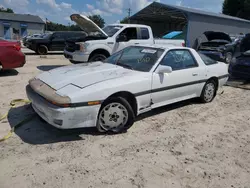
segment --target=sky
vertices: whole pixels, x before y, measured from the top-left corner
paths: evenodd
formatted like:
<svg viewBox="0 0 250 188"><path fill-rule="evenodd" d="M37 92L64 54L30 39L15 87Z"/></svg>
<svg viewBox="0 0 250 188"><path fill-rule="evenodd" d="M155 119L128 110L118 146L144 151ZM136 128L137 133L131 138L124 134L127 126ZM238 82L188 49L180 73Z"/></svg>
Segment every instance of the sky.
<svg viewBox="0 0 250 188"><path fill-rule="evenodd" d="M13 9L15 13L27 14L31 14L40 16L44 21L46 17L50 21L67 25L72 23L68 17L73 13L78 13L88 15L98 14L102 16L107 24L119 22L123 18L128 15L127 9L131 7L132 15L141 9L153 2L153 0L0 0L0 7L9 8ZM221 9L223 0L156 0L156 1L172 5L177 5L199 9L217 13L221 12Z"/></svg>

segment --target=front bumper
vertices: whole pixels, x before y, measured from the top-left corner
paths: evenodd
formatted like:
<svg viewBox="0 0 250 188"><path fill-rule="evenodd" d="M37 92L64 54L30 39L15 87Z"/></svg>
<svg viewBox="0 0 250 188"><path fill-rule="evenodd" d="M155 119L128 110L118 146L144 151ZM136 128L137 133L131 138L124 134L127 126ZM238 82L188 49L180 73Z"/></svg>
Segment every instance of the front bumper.
<svg viewBox="0 0 250 188"><path fill-rule="evenodd" d="M86 106L74 108L64 108L58 107L52 104L47 101L42 97L33 91L29 84L26 88L26 92L28 97L32 104L32 106L36 113L47 122L57 128L62 129L84 128L85 127L95 127L99 110L101 105L90 106Z"/></svg>
<svg viewBox="0 0 250 188"><path fill-rule="evenodd" d="M66 58L73 61L80 62L88 62L90 54L81 52L79 51L71 52L67 52L69 51L64 50L64 54L65 58Z"/></svg>

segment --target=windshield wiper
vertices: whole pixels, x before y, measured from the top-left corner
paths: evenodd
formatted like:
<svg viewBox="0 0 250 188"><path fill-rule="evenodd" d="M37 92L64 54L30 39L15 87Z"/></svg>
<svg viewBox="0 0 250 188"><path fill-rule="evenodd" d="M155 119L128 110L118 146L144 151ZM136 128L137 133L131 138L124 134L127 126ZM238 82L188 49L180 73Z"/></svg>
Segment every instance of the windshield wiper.
<svg viewBox="0 0 250 188"><path fill-rule="evenodd" d="M130 68L128 69L134 70L133 67L132 67L129 65L121 63L118 62L116 65L119 65L125 68Z"/></svg>

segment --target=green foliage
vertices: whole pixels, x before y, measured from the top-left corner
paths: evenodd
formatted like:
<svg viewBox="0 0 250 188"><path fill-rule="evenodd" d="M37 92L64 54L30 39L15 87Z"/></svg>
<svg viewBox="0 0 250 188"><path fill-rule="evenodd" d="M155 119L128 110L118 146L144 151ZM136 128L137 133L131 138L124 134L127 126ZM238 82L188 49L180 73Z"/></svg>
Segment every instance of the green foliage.
<svg viewBox="0 0 250 188"><path fill-rule="evenodd" d="M222 13L228 15L237 17L245 19L250 20L250 0L224 0L223 4Z"/></svg>
<svg viewBox="0 0 250 188"><path fill-rule="evenodd" d="M68 26L61 24L51 22L47 22L47 31L82 31L80 27L76 25L70 25ZM103 28L105 24L105 22L103 18L99 15L92 15L94 16L89 16L90 19L100 27Z"/></svg>
<svg viewBox="0 0 250 188"><path fill-rule="evenodd" d="M15 12L11 9L9 8L6 9L2 7L0 7L0 12L13 13Z"/></svg>
<svg viewBox="0 0 250 188"><path fill-rule="evenodd" d="M47 22L47 30L50 31L81 31L81 28L80 27L76 25L72 25L68 26L61 24L51 22Z"/></svg>
<svg viewBox="0 0 250 188"><path fill-rule="evenodd" d="M104 19L99 15L91 15L93 16L88 16L89 20L90 19L101 28L103 28L105 24L105 23Z"/></svg>
<svg viewBox="0 0 250 188"><path fill-rule="evenodd" d="M129 21L128 17L123 18L120 22L121 24L125 24L129 23Z"/></svg>

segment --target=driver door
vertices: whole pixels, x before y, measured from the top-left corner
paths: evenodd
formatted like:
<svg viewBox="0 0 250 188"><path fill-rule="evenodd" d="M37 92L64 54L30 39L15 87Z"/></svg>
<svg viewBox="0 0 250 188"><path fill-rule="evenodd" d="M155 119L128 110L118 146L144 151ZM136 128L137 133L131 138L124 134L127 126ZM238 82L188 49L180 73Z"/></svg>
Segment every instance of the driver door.
<svg viewBox="0 0 250 188"><path fill-rule="evenodd" d="M195 97L199 94L203 83L201 81L205 79L205 71L203 66L199 67L199 66L192 54L189 50L185 49L178 49L174 50L169 50L167 53L152 76L153 83L152 84L152 103L153 101L152 109L157 107L162 106ZM172 68L172 73L158 73L157 70L161 66L168 66Z"/></svg>
<svg viewBox="0 0 250 188"><path fill-rule="evenodd" d="M127 41L121 42L115 42L115 47L114 45L113 53L117 52L125 48L126 47L133 45L139 44L139 38L138 34L139 28L133 27L129 27L131 28L125 28L117 37L117 38L121 35L125 35L127 39Z"/></svg>

